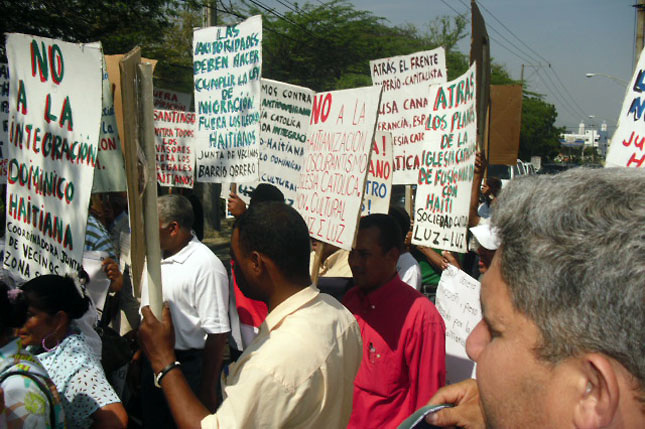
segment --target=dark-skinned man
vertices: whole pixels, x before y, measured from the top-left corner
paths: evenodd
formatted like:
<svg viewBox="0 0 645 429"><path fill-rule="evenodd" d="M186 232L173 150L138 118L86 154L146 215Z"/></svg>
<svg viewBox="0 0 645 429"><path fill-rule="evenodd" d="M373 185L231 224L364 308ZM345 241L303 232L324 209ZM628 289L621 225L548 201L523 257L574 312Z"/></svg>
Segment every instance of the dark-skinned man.
<svg viewBox="0 0 645 429"><path fill-rule="evenodd" d="M174 352L191 387L209 409L214 411L219 403L216 385L222 366L227 335L230 330L228 315L228 275L222 263L212 251L198 240L191 232L194 216L192 207L188 199L180 195L162 195L158 200L159 230L160 247L162 251L161 272L164 301L168 303L172 311L175 341ZM172 418L162 392L154 384L154 375L159 372L153 367L144 366L142 385L144 420L145 427L173 427ZM147 278L145 275L142 284L142 306L148 305Z"/></svg>
<svg viewBox="0 0 645 429"><path fill-rule="evenodd" d="M355 286L346 293L343 302L358 320L363 340L363 361L354 383L354 402L349 428L395 428L410 414L423 405L445 382L445 328L443 320L434 306L425 296L401 281L397 273L397 264L403 244L403 237L398 224L390 215L374 214L361 219L355 246L350 253L349 261Z"/></svg>
<svg viewBox="0 0 645 429"><path fill-rule="evenodd" d="M223 402L215 414L211 414L189 389L181 369L174 366L173 334L171 312L166 306L160 323L146 307L142 310L144 318L140 332L142 344L156 374L160 374L160 383L178 426L184 428L208 428L295 427L338 428L346 426L352 409L352 383L361 361L361 345L360 332L355 319L338 301L312 287L308 270L310 243L306 224L294 209L278 202L266 202L251 206L237 221L232 234L231 255L235 262L235 275L241 290L247 297L267 302L269 313L255 340L229 368L222 377Z"/></svg>

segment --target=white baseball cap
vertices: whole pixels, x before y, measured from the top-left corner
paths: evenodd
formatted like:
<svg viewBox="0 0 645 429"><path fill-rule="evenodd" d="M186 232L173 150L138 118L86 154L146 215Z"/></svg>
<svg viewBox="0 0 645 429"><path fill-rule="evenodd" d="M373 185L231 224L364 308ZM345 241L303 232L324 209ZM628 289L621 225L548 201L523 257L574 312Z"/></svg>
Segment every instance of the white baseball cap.
<svg viewBox="0 0 645 429"><path fill-rule="evenodd" d="M499 247L500 243L495 230L491 225L487 223L488 224L481 224L470 228L471 233L472 233L479 244L483 247L489 250L495 250Z"/></svg>

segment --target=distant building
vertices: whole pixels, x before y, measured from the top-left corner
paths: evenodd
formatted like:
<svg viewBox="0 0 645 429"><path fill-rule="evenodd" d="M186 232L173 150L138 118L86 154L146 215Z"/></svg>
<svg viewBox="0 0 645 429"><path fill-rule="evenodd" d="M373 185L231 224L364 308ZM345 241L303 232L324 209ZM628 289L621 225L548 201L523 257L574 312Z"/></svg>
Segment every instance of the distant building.
<svg viewBox="0 0 645 429"><path fill-rule="evenodd" d="M585 129L585 124L581 121L577 133L564 133L560 135L560 143L566 147L575 147L579 148L583 146L588 147L593 147L602 149L601 141L603 141L601 137L604 130L604 146L606 152L607 142L607 126L605 122L603 122L600 132L593 128L589 129Z"/></svg>

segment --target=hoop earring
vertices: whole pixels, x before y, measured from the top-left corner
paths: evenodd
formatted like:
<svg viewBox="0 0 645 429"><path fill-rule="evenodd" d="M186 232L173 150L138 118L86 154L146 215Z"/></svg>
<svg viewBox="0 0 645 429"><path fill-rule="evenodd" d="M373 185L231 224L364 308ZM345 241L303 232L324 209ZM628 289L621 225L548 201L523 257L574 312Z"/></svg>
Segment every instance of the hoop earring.
<svg viewBox="0 0 645 429"><path fill-rule="evenodd" d="M60 343L61 342L57 339L56 345L50 348L46 346L46 340L54 334L54 332L52 332L46 336L42 339L41 344L42 348L47 352L48 352L56 348Z"/></svg>

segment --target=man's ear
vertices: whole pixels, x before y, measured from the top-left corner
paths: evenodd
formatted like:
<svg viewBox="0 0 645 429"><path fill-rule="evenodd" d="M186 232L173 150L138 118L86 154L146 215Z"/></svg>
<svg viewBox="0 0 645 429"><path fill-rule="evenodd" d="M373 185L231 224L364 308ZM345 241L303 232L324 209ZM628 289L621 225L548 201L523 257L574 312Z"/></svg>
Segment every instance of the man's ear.
<svg viewBox="0 0 645 429"><path fill-rule="evenodd" d="M574 423L577 428L589 428L606 427L613 421L618 409L621 394L616 371L609 358L601 353L587 353L580 358L581 365L580 369L582 376L578 388L578 397L574 412Z"/></svg>
<svg viewBox="0 0 645 429"><path fill-rule="evenodd" d="M252 273L256 276L260 276L266 268L265 269L265 264L264 260L262 256L259 252L255 251L251 251L248 259L249 263L249 267Z"/></svg>
<svg viewBox="0 0 645 429"><path fill-rule="evenodd" d="M401 250L395 247L390 248L386 254L387 258L394 262L396 264L401 254Z"/></svg>

